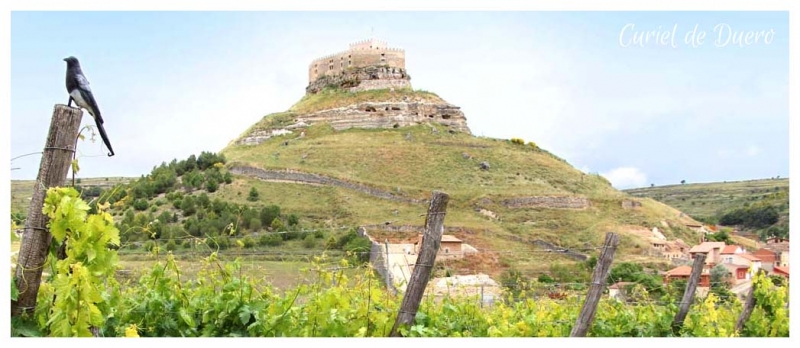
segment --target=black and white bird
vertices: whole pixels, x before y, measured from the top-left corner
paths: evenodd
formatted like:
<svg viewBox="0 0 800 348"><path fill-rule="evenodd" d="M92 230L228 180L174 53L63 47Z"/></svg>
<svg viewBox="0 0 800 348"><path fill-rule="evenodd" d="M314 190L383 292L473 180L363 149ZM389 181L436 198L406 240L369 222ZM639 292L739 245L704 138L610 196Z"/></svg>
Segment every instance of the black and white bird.
<svg viewBox="0 0 800 348"><path fill-rule="evenodd" d="M70 97L68 104L70 107L73 100L79 108L86 109L90 115L94 118L97 127L103 141L108 148L110 152L108 156L114 156L114 152L109 141L103 125L104 121L102 117L92 92L89 86L89 82L83 74L80 64L77 58L71 56L63 59L67 63L66 82L66 88Z"/></svg>

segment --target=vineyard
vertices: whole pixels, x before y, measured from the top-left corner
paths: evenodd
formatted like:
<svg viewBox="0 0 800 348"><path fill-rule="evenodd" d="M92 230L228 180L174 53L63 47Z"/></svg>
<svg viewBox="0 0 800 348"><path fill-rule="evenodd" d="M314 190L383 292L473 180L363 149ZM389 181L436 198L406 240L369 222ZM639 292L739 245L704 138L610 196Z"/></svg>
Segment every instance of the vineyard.
<svg viewBox="0 0 800 348"><path fill-rule="evenodd" d="M118 282L115 278L119 233L106 209L101 206L96 214L88 214L89 207L73 188L50 188L46 195L44 213L50 218L49 229L57 246L65 246L65 253L59 257L57 247L51 248L44 270L47 274L38 290L36 305L21 315L12 317L12 336L197 337L388 337L400 309L403 295L385 291L384 284L368 266L353 266L346 258L332 263L323 255L317 257L307 271L313 280L286 290L276 290L267 279L243 276L240 261L222 262L214 252L202 261L202 267L190 280L183 274L171 253L135 281ZM530 298L523 293L505 297L488 307L473 297L424 298L412 325L399 328L404 337L568 337L581 309L580 302L571 296L562 299ZM677 336L722 337L738 336L789 337L788 286L776 286L765 276L757 275L754 281L755 308L740 332L733 330L744 306L740 300L719 301L714 294L695 300ZM600 301L588 337L655 337L676 336L672 324L679 305L678 301L625 303L605 297ZM12 277L12 302L20 295Z"/></svg>

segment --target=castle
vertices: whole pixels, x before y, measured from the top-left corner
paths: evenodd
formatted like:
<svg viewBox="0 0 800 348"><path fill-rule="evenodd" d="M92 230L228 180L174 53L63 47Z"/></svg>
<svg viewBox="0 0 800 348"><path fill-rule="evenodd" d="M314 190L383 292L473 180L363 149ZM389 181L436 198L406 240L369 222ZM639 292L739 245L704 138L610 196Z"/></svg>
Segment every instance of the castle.
<svg viewBox="0 0 800 348"><path fill-rule="evenodd" d="M328 86L334 86L340 88L346 88L352 91L392 88L410 88L410 78L405 69L405 51L401 49L388 47L387 42L373 39L350 43L348 50L316 59L309 66L309 84L307 88L307 93L316 93Z"/></svg>

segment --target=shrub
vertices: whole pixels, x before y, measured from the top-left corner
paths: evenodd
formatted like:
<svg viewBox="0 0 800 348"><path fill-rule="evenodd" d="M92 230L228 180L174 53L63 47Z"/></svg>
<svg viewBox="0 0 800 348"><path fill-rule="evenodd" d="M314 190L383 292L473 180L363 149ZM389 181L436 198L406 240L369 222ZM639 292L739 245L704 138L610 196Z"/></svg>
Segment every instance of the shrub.
<svg viewBox="0 0 800 348"><path fill-rule="evenodd" d="M256 242L252 237L248 236L242 239L242 243L244 248L248 249L253 248L256 244Z"/></svg>
<svg viewBox="0 0 800 348"><path fill-rule="evenodd" d="M525 141L523 139L519 138L511 138L511 140L510 140L512 144L520 145L524 145L525 143Z"/></svg>
<svg viewBox="0 0 800 348"><path fill-rule="evenodd" d="M138 211L143 211L147 209L149 205L147 201L145 199L141 199L141 198L134 201L133 204L134 209Z"/></svg>
<svg viewBox="0 0 800 348"><path fill-rule="evenodd" d="M249 201L250 201L254 202L259 200L259 193L256 189L255 187L251 187L251 191L250 189L247 199Z"/></svg>
<svg viewBox="0 0 800 348"><path fill-rule="evenodd" d="M168 251L173 251L177 249L177 245L173 239L171 239L166 243L165 248Z"/></svg>
<svg viewBox="0 0 800 348"><path fill-rule="evenodd" d="M216 179L210 178L206 183L206 190L211 193L215 192L218 189L219 185Z"/></svg>
<svg viewBox="0 0 800 348"><path fill-rule="evenodd" d="M258 218L252 218L250 221L249 228L253 231L257 231L261 229L262 228L262 224L260 219Z"/></svg>
<svg viewBox="0 0 800 348"><path fill-rule="evenodd" d="M265 234L259 237L259 245L264 245L273 247L281 245L283 242L283 238L278 234Z"/></svg>
<svg viewBox="0 0 800 348"><path fill-rule="evenodd" d="M314 248L316 245L316 240L313 235L308 234L303 240L303 246L308 249Z"/></svg>

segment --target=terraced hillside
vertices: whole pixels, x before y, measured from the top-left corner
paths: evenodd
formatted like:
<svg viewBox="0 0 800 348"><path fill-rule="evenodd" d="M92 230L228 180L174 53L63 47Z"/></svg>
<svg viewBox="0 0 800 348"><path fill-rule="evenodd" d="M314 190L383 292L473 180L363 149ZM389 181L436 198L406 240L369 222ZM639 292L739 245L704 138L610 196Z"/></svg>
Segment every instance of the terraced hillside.
<svg viewBox="0 0 800 348"><path fill-rule="evenodd" d="M724 215L733 215L749 208L754 209L760 207L773 207L778 216L777 222L768 226L760 226L756 228L742 228L751 232L765 234L769 228L774 227L773 231L778 230L788 233L789 217L789 178L773 178L745 181L704 183L661 186L632 189L624 191L632 196L651 198L676 208L695 218L712 223L725 223Z"/></svg>
<svg viewBox="0 0 800 348"><path fill-rule="evenodd" d="M549 259L571 260L562 254L543 255L541 245L546 243L588 254L596 253L593 247L601 244L606 231L623 233L621 258L659 262L646 256L649 243L637 232L658 227L670 241L678 237L691 244L698 238L685 225L694 221L672 208L651 199L637 199L615 189L601 176L583 173L556 156L530 143L478 137L438 123L425 123L405 127L368 129L356 128L337 130L328 123L323 122L295 129L290 133L277 134L254 145L247 145L240 140L269 125L286 123L287 112L267 116L222 151L228 160L227 167L236 177L234 183L220 189L219 196L241 200L253 186L269 201L328 226L356 225L399 226L420 226L424 223L425 203L433 190L442 190L452 195L446 223L456 236L489 255L480 269L493 273L499 265L531 270L545 268ZM326 101L338 106L363 97L357 93L342 93L347 99ZM407 91L380 91L382 98L409 96ZM305 109L309 101L307 97L290 110Z"/></svg>

